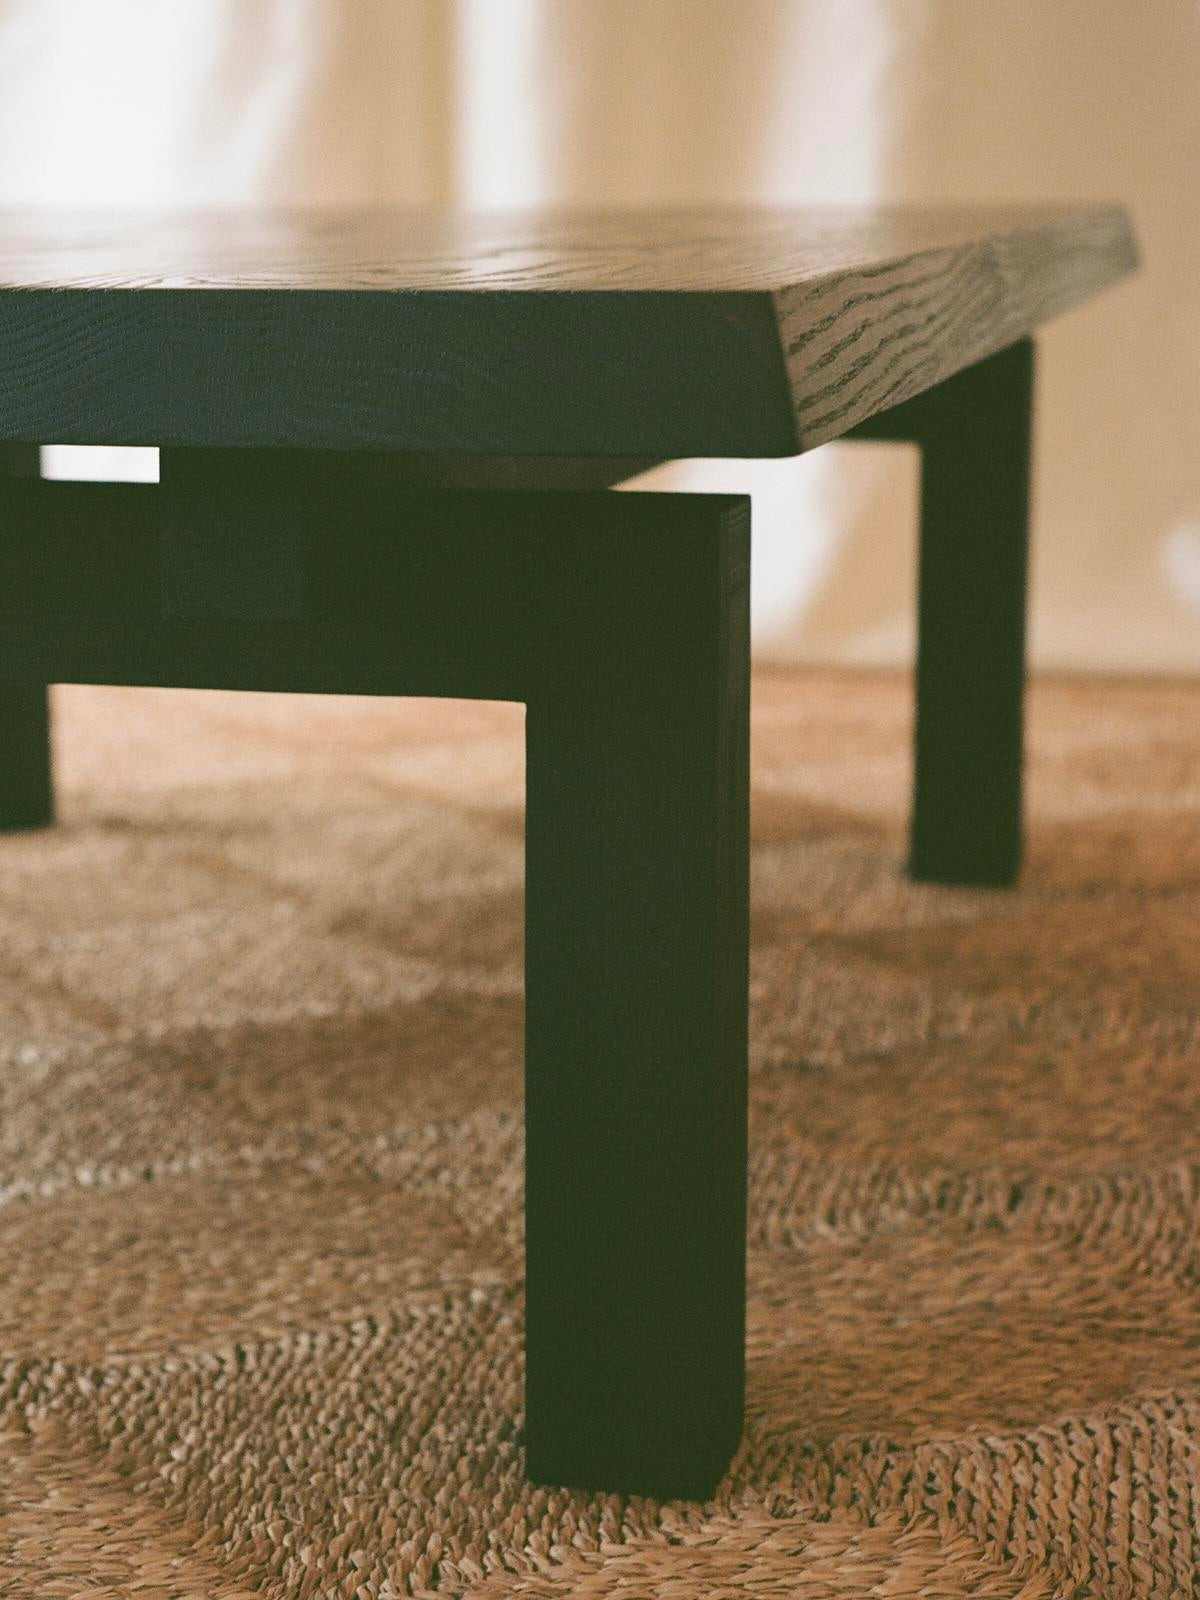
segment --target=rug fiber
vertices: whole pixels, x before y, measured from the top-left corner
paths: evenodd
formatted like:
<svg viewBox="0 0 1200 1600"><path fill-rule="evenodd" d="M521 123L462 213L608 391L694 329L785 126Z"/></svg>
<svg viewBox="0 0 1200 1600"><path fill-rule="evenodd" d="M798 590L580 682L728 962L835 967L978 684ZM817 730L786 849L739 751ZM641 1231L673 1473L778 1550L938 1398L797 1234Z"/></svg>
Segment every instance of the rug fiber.
<svg viewBox="0 0 1200 1600"><path fill-rule="evenodd" d="M55 690L63 825L0 841L0 1597L394 1600L394 1596L764 1600L1050 1600L1191 1595L1200 1553L1200 685L1051 681L1032 694L1029 864L1014 893L914 887L901 876L910 697L900 677L761 671L755 686L749 1392L745 1443L712 1503L700 1506L532 1489L521 1476L521 965L523 750L519 707L75 688Z"/></svg>

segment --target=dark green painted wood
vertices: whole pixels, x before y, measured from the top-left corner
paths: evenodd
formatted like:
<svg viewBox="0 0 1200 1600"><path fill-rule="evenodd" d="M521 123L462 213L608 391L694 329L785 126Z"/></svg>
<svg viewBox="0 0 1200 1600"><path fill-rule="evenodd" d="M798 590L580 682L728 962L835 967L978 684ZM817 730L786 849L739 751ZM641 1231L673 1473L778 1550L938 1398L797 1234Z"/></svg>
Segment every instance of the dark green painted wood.
<svg viewBox="0 0 1200 1600"><path fill-rule="evenodd" d="M44 483L10 487L8 537L0 543L0 627L13 660L57 680L511 698L527 701L527 1452L535 1478L607 1490L704 1497L714 1489L740 1437L744 1381L748 776L748 502L726 497L493 491L402 494L262 454L240 460L164 454L161 486Z"/></svg>
<svg viewBox="0 0 1200 1600"><path fill-rule="evenodd" d="M536 1481L700 1499L712 1493L737 1444L742 1428L745 1279L748 764L748 509L744 503L666 498L630 512L613 497L578 545L557 549L557 594L527 723L527 1425L529 1469Z"/></svg>
<svg viewBox="0 0 1200 1600"><path fill-rule="evenodd" d="M922 460L914 790L909 863L911 876L925 882L988 886L1008 886L1019 874L1022 851L1023 726L1033 374L1033 345L1023 340L857 429L853 437L904 440L919 444Z"/></svg>
<svg viewBox="0 0 1200 1600"><path fill-rule="evenodd" d="M46 826L54 821L54 810L48 685L43 681L0 679L0 833ZM3 537L4 503L12 480L38 479L40 469L40 453L37 445L0 444L0 537ZM0 654L12 655L0 640Z"/></svg>

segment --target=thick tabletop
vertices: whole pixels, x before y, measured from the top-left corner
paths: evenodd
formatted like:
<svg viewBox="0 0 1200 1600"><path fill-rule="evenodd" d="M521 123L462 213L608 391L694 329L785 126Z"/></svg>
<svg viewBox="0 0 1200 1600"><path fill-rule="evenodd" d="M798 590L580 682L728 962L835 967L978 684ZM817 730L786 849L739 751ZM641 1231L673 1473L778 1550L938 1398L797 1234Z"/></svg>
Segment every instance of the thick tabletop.
<svg viewBox="0 0 1200 1600"><path fill-rule="evenodd" d="M720 210L466 214L412 211L136 214L0 213L0 440L204 446L304 446L527 456L781 456L817 445L1013 341L1117 279L1136 264L1132 233L1121 209L1059 206L1012 209Z"/></svg>

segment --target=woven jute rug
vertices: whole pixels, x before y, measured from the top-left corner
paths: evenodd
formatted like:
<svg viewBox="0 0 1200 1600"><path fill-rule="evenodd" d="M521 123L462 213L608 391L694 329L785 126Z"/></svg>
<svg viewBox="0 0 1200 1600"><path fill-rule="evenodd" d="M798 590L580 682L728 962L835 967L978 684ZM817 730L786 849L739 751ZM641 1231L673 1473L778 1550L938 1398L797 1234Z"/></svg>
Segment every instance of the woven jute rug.
<svg viewBox="0 0 1200 1600"><path fill-rule="evenodd" d="M1016 893L915 888L901 877L910 697L902 678L759 672L755 713L753 1079L748 1418L744 1446L712 1504L699 1506L531 1489L522 1481L521 956L523 752L519 707L57 689L63 826L0 841L0 1596L9 1597L396 1597L867 1597L1179 1597L1195 1593L1200 1535L1200 685L1047 682L1033 691L1030 863Z"/></svg>

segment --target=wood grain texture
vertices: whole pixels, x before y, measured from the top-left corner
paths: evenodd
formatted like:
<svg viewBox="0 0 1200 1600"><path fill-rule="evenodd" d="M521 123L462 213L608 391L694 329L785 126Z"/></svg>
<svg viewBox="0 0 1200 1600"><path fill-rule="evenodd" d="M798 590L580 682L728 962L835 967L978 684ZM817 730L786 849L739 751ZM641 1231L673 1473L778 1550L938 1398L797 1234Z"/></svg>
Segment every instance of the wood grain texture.
<svg viewBox="0 0 1200 1600"><path fill-rule="evenodd" d="M0 218L0 438L40 442L347 448L518 457L785 455L816 445L1019 337L1132 269L1136 255L1126 215L1114 207L915 208L866 211L749 209L476 215L414 211L116 216L9 214Z"/></svg>
<svg viewBox="0 0 1200 1600"><path fill-rule="evenodd" d="M1137 264L1134 242L1123 213L1112 209L1037 216L1031 212L1022 227L925 245L911 253L865 264L850 264L776 291L775 301L793 401L799 447L807 449L845 433L850 427L921 393L968 366L1028 336L1042 324L1119 278Z"/></svg>

